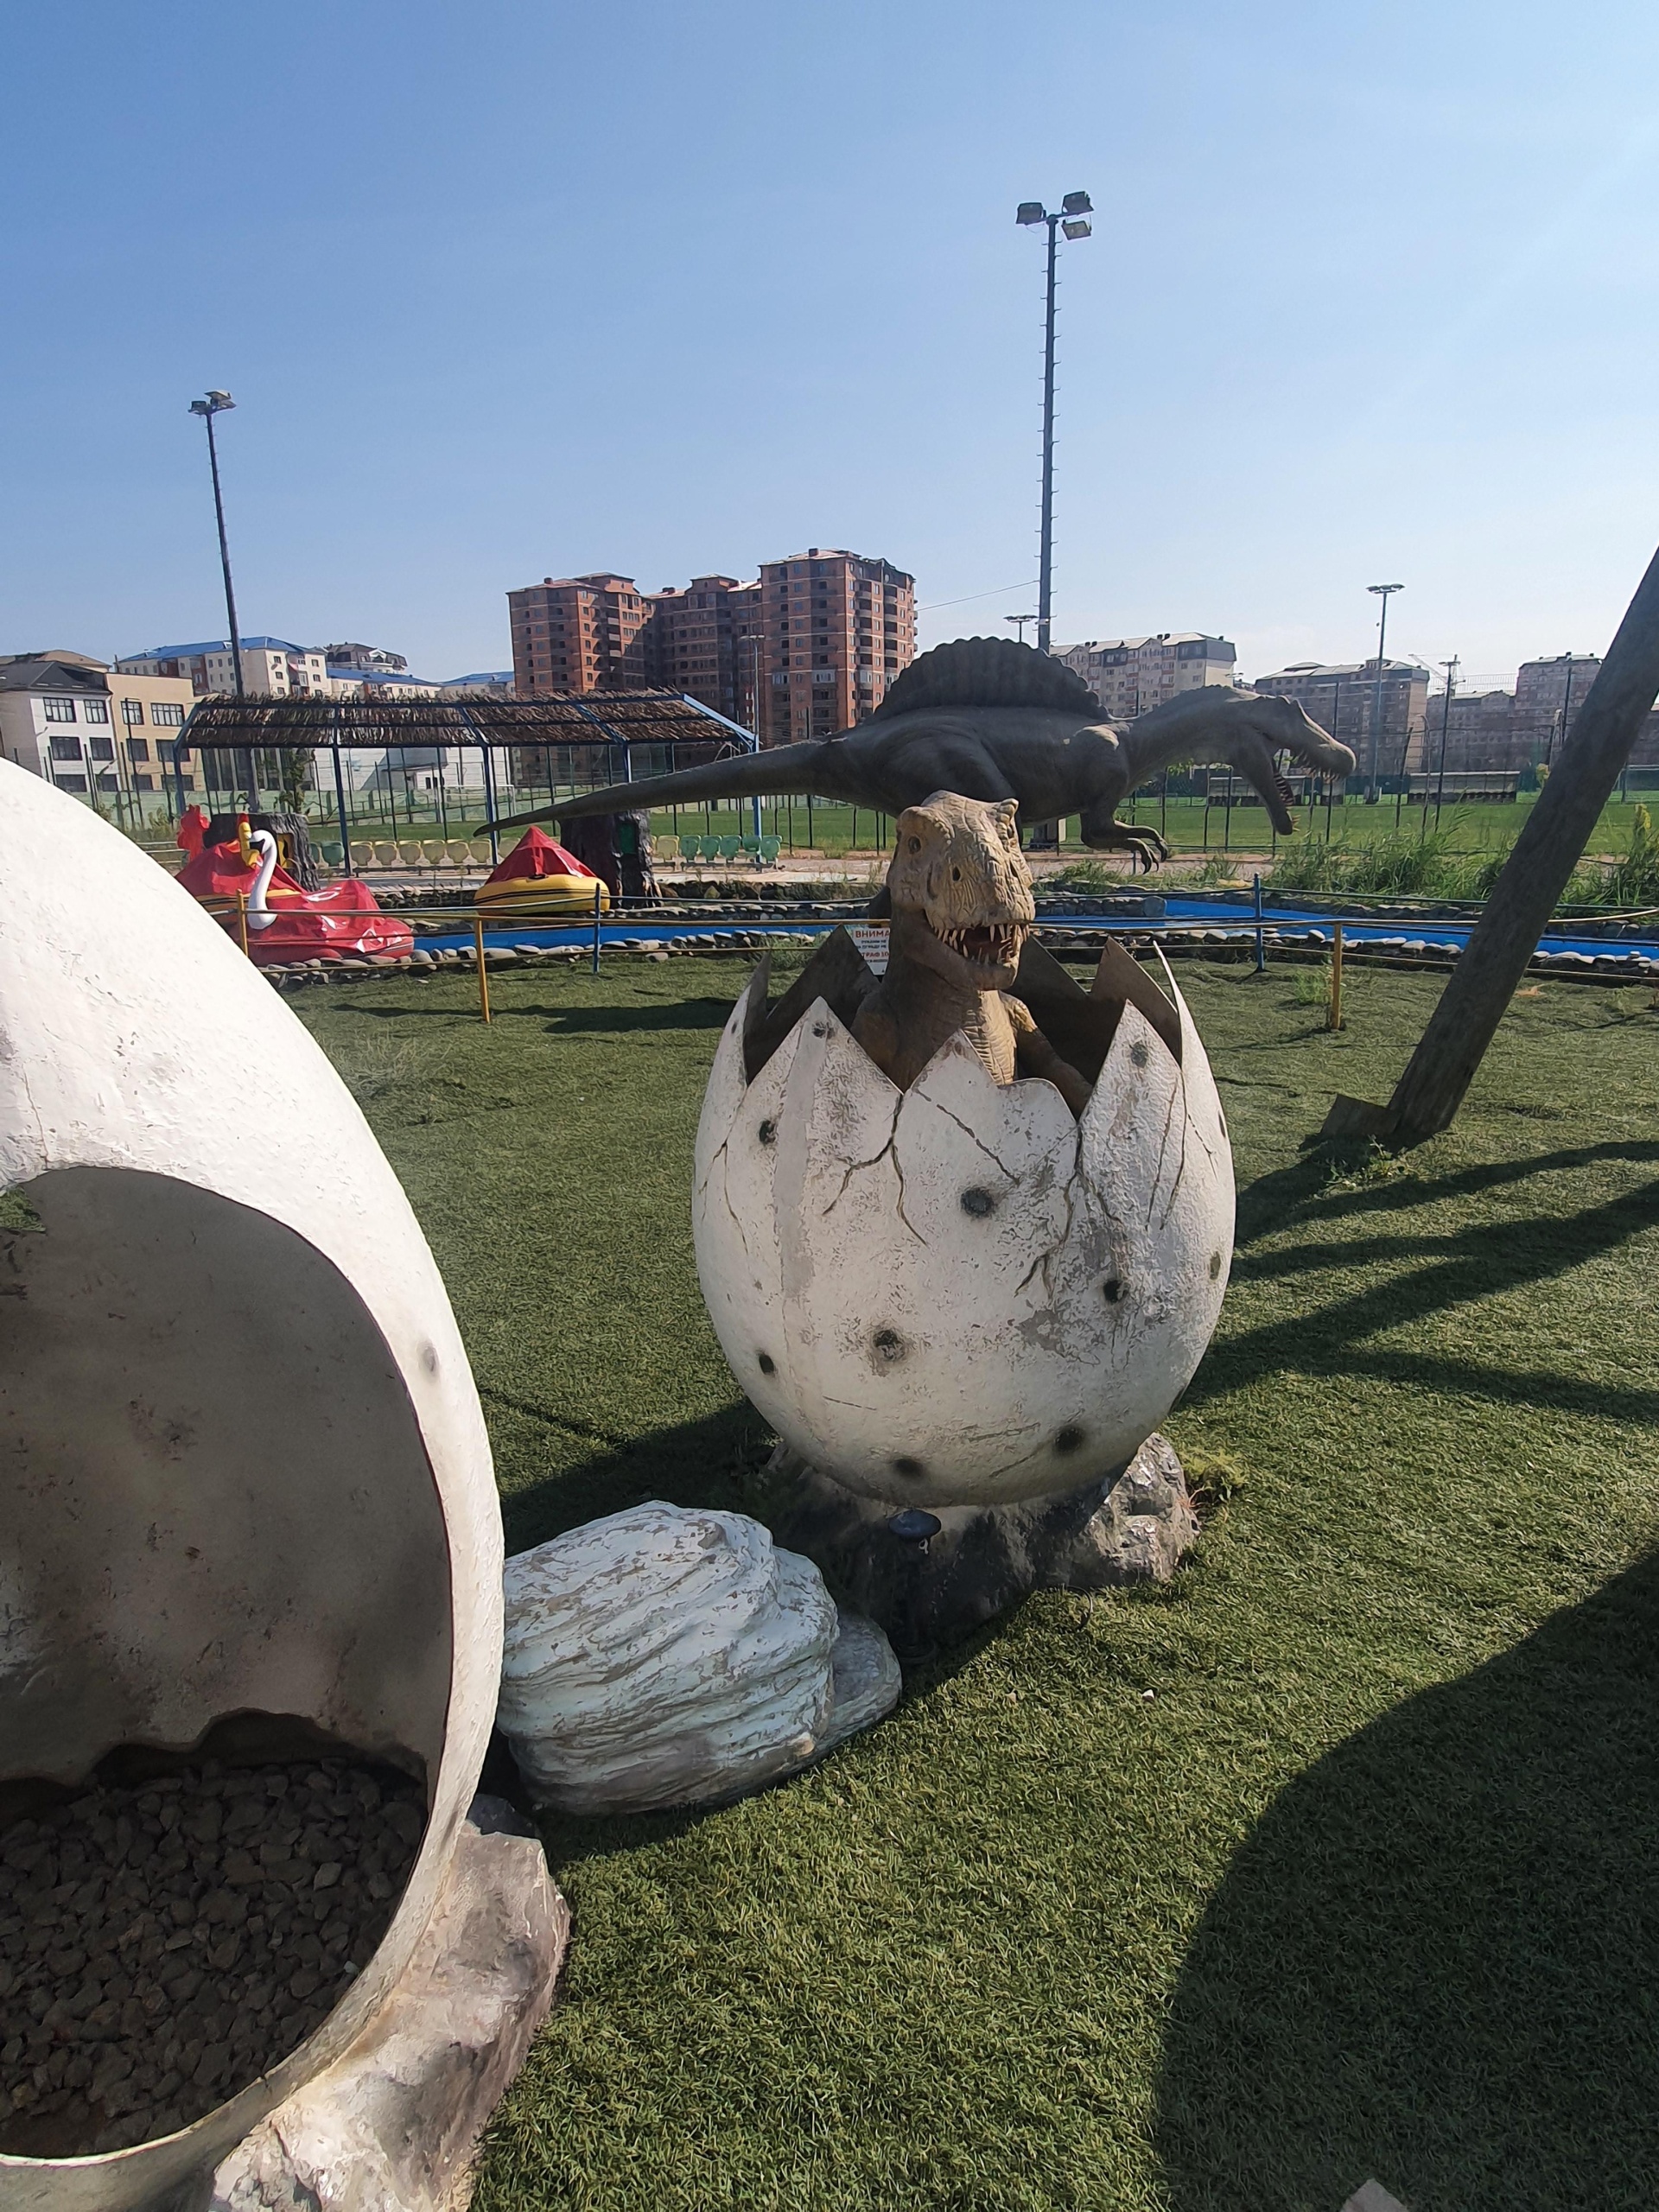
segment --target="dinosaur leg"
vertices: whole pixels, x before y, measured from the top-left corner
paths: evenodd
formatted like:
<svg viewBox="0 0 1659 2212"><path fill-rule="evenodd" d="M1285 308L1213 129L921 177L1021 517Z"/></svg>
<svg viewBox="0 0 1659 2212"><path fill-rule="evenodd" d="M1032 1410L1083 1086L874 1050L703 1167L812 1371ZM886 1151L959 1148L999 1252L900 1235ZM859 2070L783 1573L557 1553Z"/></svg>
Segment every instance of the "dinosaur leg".
<svg viewBox="0 0 1659 2212"><path fill-rule="evenodd" d="M1160 836L1151 829L1122 823L1116 819L1115 810L1109 808L1081 817L1082 840L1090 850L1128 850L1135 866L1148 872L1168 857L1169 849Z"/></svg>

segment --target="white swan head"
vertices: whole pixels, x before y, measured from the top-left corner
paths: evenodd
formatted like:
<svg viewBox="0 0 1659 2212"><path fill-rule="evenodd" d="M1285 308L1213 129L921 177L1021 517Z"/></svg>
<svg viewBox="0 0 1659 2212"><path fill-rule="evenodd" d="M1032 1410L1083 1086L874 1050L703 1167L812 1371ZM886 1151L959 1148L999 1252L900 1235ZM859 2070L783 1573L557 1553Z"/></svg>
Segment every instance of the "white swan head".
<svg viewBox="0 0 1659 2212"><path fill-rule="evenodd" d="M276 836L267 830L251 830L247 840L261 855L260 865L248 899L247 922L251 929L261 931L270 926L277 918L268 905L268 893L277 862L278 849Z"/></svg>

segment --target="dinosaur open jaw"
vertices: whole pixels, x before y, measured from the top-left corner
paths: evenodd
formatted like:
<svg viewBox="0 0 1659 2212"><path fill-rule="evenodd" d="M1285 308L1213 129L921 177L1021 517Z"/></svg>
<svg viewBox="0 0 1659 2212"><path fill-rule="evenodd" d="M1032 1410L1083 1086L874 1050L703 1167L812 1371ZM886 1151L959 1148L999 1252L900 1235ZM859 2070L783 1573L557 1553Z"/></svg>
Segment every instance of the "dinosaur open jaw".
<svg viewBox="0 0 1659 2212"><path fill-rule="evenodd" d="M1027 930L1023 925L986 925L959 928L935 925L934 933L949 949L973 966L998 969L1017 968Z"/></svg>

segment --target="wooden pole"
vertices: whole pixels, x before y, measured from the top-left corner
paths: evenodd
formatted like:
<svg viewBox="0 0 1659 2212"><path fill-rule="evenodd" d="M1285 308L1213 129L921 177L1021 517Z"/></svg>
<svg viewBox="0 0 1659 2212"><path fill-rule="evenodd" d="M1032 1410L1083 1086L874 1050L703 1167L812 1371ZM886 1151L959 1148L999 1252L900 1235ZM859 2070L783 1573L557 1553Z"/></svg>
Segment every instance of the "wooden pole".
<svg viewBox="0 0 1659 2212"><path fill-rule="evenodd" d="M1334 925L1330 988L1326 1027L1331 1032L1341 1031L1343 1024L1342 998L1344 950L1344 925L1338 920Z"/></svg>
<svg viewBox="0 0 1659 2212"><path fill-rule="evenodd" d="M1334 1101L1322 1133L1327 1136L1374 1136L1409 1144L1449 1127L1624 768L1659 690L1659 556L1656 552L1636 592L1571 734L1527 820L1388 1107L1340 1096Z"/></svg>
<svg viewBox="0 0 1659 2212"><path fill-rule="evenodd" d="M481 914L474 912L474 938L478 984L481 1016L485 1024L489 1025L493 1019L490 1003L483 919Z"/></svg>

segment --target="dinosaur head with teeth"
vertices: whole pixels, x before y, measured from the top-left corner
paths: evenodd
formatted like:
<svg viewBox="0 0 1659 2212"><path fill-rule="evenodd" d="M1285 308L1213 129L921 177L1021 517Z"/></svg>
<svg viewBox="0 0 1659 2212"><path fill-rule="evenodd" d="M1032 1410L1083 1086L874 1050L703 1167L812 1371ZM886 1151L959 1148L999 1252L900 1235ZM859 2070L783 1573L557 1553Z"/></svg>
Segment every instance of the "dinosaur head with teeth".
<svg viewBox="0 0 1659 2212"><path fill-rule="evenodd" d="M1031 879L1019 843L1016 801L980 802L941 791L898 817L894 855L887 878L894 947L960 989L1007 991L1014 982L1024 943L1036 915Z"/></svg>

